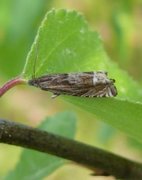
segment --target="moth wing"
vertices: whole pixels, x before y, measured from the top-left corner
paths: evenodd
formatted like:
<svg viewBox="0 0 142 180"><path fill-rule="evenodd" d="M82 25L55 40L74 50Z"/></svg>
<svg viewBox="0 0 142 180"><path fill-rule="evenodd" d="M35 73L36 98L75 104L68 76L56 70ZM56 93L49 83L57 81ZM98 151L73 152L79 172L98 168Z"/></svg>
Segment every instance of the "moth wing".
<svg viewBox="0 0 142 180"><path fill-rule="evenodd" d="M112 86L107 86L101 89L98 89L98 90L95 88L91 88L89 91L82 95L82 97L111 97L116 96L117 92L116 93L116 89L114 85L110 85Z"/></svg>

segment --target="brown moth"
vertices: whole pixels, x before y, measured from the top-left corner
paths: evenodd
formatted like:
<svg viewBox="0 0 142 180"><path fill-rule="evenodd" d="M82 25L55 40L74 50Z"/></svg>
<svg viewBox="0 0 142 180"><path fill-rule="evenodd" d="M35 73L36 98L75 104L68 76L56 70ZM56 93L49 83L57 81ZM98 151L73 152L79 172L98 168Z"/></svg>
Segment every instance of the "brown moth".
<svg viewBox="0 0 142 180"><path fill-rule="evenodd" d="M77 96L84 97L112 97L117 95L117 90L114 84L115 80L113 79L109 79L107 75L107 72L99 71L95 72L81 72L75 73L55 74L50 74L39 77L28 81L29 85L31 85L39 88L43 90L52 92L53 93L52 98L54 98L62 94L65 95Z"/></svg>

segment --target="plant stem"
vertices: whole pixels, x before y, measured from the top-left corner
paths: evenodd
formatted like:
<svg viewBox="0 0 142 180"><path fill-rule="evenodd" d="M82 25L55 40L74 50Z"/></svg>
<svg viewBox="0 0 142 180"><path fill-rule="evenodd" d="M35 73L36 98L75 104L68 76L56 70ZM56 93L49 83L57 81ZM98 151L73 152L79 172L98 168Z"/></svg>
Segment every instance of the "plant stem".
<svg viewBox="0 0 142 180"><path fill-rule="evenodd" d="M111 175L113 175L117 178L126 179L142 179L142 164L135 162L103 150L69 139L50 133L36 129L17 123L11 121L1 120L0 121L0 142L3 143L11 144L20 146L36 150L54 155L70 160L71 160L83 165L92 169L98 168L107 173Z"/></svg>
<svg viewBox="0 0 142 180"><path fill-rule="evenodd" d="M27 81L19 77L17 77L5 83L0 89L0 97L3 95L9 90L15 86L21 84L25 84L26 82Z"/></svg>

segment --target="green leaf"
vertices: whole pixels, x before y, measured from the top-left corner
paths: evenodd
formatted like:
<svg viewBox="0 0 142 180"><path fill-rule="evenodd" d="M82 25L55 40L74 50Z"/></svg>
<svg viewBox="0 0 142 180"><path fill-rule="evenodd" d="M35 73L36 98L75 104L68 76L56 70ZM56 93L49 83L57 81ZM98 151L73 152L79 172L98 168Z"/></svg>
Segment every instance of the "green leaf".
<svg viewBox="0 0 142 180"><path fill-rule="evenodd" d="M29 0L11 0L13 1L5 0L1 0L0 3L0 25L1 29L0 36L0 46L0 64L0 70L6 77L9 76L9 77L16 76L22 68L24 64L24 61L26 57L26 55L32 43L37 30L38 25L46 11L51 5L52 0ZM32 8L28 8L31 7L32 5Z"/></svg>
<svg viewBox="0 0 142 180"><path fill-rule="evenodd" d="M98 58L101 60L100 51L99 53L100 45L100 39L97 33L88 31L88 27L82 16L74 11L57 10L59 11L51 10L46 16L39 30L38 34L30 52L27 58L27 62L23 72L23 76L28 79L31 78L34 72L34 66L36 66L35 71L35 76L39 76L48 73L58 73L75 71L90 70L90 65L91 59Z"/></svg>
<svg viewBox="0 0 142 180"><path fill-rule="evenodd" d="M4 179L9 180L17 180L15 179L26 180L28 179L33 180L37 180L42 179L50 174L65 163L65 160L54 156L39 152L31 150L25 149L22 153L19 162L16 168ZM46 120L40 125L40 129L60 135L72 138L74 137L76 129L76 118L74 114L75 113L67 112L62 112L64 113L59 113L56 115L52 117L46 118Z"/></svg>
<svg viewBox="0 0 142 180"><path fill-rule="evenodd" d="M78 13L74 11L58 10L53 10L48 12L39 29L37 36L29 53L27 59L25 67L23 71L23 77L26 79L31 79L33 76L38 77L44 74L51 73L55 73L93 71L101 70L108 71L110 78L114 78L116 81L116 86L118 90L118 94L117 98L111 98L107 99L99 98L84 98L70 97L66 96L65 99L78 106L95 115L100 119L106 122L116 128L124 132L128 135L142 142L142 137L140 128L142 125L140 121L142 118L142 113L140 114L140 110L142 111L142 104L139 102L142 101L142 92L141 88L126 72L122 70L113 62L109 59L103 47L101 39L97 32L93 32L89 29L87 24L83 16ZM113 112L115 112L113 117Z"/></svg>
<svg viewBox="0 0 142 180"><path fill-rule="evenodd" d="M133 103L128 101L111 98L104 98L102 99L98 98L97 100L91 99L82 98L82 101L78 101L78 98L72 97L67 97L66 99L70 102L82 108L87 110L87 111L92 113L98 117L98 118L103 120L105 122L112 125L114 127L116 127L132 137L140 141L142 141L142 130L141 132L142 126L142 105L138 103Z"/></svg>

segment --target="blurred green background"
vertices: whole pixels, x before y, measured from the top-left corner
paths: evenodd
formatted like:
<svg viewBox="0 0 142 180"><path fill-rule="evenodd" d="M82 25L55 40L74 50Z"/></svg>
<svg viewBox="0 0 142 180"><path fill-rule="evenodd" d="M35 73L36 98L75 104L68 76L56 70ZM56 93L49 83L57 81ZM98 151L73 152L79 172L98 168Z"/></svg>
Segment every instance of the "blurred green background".
<svg viewBox="0 0 142 180"><path fill-rule="evenodd" d="M74 9L83 13L92 29L98 31L103 39L104 45L109 57L114 61L116 61L120 67L126 71L137 81L142 85L142 49L142 38L141 34L142 30L142 25L141 21L142 17L142 0L118 0L114 1L110 0L102 0L98 1L92 0L57 0L59 1L51 0L1 0L0 3L0 83L1 85L7 80L20 74L23 68L27 54L30 49L38 28L46 12L52 8L59 8ZM42 92L38 90L22 86L14 89L7 93L0 101L0 113L2 118L18 121L35 126L46 116L52 115L57 112L71 109L78 113L78 128L76 138L84 142L104 148L136 160L141 160L141 145L128 138L122 133L117 131L103 123L96 120L91 115L81 111L60 99L52 100L48 96L46 92ZM0 145L0 175L1 177L6 174L9 170L13 168L17 161L22 148L13 147L6 145ZM79 169L77 173L80 175L81 170ZM71 170L67 168L66 172ZM64 174L63 170L60 171ZM9 158L11 159L9 163Z"/></svg>

